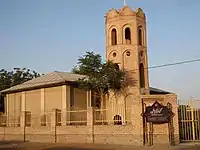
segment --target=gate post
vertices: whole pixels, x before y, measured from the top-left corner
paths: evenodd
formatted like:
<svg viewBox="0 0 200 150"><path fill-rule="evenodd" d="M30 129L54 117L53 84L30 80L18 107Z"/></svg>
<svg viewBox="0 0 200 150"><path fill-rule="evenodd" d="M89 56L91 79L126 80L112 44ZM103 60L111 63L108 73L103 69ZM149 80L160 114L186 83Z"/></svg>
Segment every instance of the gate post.
<svg viewBox="0 0 200 150"><path fill-rule="evenodd" d="M153 146L153 123L150 122L149 125L149 146Z"/></svg>
<svg viewBox="0 0 200 150"><path fill-rule="evenodd" d="M194 103L190 104L191 111L191 115L192 127L192 131L193 141L195 141L196 140L195 135L195 121L194 114L195 110L194 109L193 104Z"/></svg>

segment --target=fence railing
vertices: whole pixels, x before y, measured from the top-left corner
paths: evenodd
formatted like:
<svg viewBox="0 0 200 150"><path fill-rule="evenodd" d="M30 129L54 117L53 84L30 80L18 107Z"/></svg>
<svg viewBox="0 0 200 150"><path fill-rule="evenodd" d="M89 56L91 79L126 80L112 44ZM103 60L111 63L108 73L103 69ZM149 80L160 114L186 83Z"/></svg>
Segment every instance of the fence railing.
<svg viewBox="0 0 200 150"><path fill-rule="evenodd" d="M47 126L51 126L52 122L52 112L46 112L46 113L38 115L39 114L28 114L31 116L25 116L25 120L23 121L25 121L24 125L27 127L32 127Z"/></svg>
<svg viewBox="0 0 200 150"><path fill-rule="evenodd" d="M23 126L30 127L47 126L51 126L52 123L55 123L57 127L58 126L75 125L87 125L87 110L82 110L64 111L60 111L59 109L55 109L57 110L50 112L46 112L42 114L34 114L28 111L24 112L23 111L21 115L14 115L0 114L0 126L15 127Z"/></svg>
<svg viewBox="0 0 200 150"><path fill-rule="evenodd" d="M67 118L66 125L87 125L87 110L76 110L72 111L67 111L66 116L67 114Z"/></svg>
<svg viewBox="0 0 200 150"><path fill-rule="evenodd" d="M20 116L15 115L14 117L14 115L10 116L12 115L8 116L4 114L1 114L0 117L0 126L3 126L16 127L20 126Z"/></svg>
<svg viewBox="0 0 200 150"><path fill-rule="evenodd" d="M30 127L47 126L51 126L53 122L57 126L81 125L87 125L88 110L78 110L62 111L58 109L54 109L56 110L49 112L45 112L42 114L34 114L29 111L25 111L20 115L18 115L0 114L0 126L5 126L16 127L23 126ZM117 110L116 108L112 114L112 111L108 109L93 109L93 118L94 125L103 125L114 124L119 125L123 123L130 124L132 123L132 117L131 119L132 113L132 109L130 108L123 109L120 106Z"/></svg>
<svg viewBox="0 0 200 150"><path fill-rule="evenodd" d="M122 123L131 123L131 115L132 111L130 107L130 109L121 109L121 106L120 109L115 109L114 112L120 115L114 115L111 110L107 109L95 109L91 108L87 110L78 110L62 111L58 109L49 112L45 112L41 114L35 114L28 111L22 112L21 115L0 114L0 136L4 135L4 140L12 136L18 136L21 140L23 136L24 142L30 139L36 139L40 136L48 136L54 139L55 143L59 134L63 133L68 133L69 131L73 134L77 132L77 129L86 134L89 130L91 123L97 127L100 127L97 125L122 125ZM76 128L73 127L76 126Z"/></svg>
<svg viewBox="0 0 200 150"><path fill-rule="evenodd" d="M132 122L131 113L132 115L132 109L130 108L121 109L123 108L121 107L119 108L118 108L113 111L115 113L113 113L108 109L95 109L94 112L94 124L97 125L106 125L111 124L120 125L125 123L127 124L131 124Z"/></svg>
<svg viewBox="0 0 200 150"><path fill-rule="evenodd" d="M108 124L108 120L107 115L106 115L108 110L106 109L95 109L94 112L94 121L95 125L107 125Z"/></svg>

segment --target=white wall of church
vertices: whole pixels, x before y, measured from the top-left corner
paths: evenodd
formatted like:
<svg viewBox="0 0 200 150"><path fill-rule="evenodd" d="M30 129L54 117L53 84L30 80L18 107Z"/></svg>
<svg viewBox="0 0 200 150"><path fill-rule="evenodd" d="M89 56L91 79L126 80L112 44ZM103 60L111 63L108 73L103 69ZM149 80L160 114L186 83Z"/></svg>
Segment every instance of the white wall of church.
<svg viewBox="0 0 200 150"><path fill-rule="evenodd" d="M60 109L61 111L62 107L62 87L60 86L56 87L46 88L44 90L44 97L45 101L44 102L44 106L45 112L50 112L54 109Z"/></svg>
<svg viewBox="0 0 200 150"><path fill-rule="evenodd" d="M8 102L5 104L9 105L6 107L6 112L8 112L10 116L20 116L21 108L21 92L17 93L10 94L7 96Z"/></svg>

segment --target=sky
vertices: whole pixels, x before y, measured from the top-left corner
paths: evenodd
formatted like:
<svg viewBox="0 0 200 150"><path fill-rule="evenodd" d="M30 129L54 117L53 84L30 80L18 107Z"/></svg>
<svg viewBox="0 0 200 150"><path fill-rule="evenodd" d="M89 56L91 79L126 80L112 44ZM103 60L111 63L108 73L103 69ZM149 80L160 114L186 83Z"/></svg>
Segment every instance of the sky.
<svg viewBox="0 0 200 150"><path fill-rule="evenodd" d="M11 69L15 67L29 68L40 73L45 73L55 71L63 71L70 72L72 67L76 64L79 57L84 55L86 51L93 51L102 55L105 60L105 14L112 8L118 9L123 7L123 0L15 0L0 0L0 68ZM148 62L149 66L159 65L200 58L200 6L200 0L127 0L127 5L135 10L138 7L142 8L146 15L147 20ZM200 62L153 69L149 69L149 82L152 87L160 88L178 94L178 99L185 101L191 98L200 99Z"/></svg>

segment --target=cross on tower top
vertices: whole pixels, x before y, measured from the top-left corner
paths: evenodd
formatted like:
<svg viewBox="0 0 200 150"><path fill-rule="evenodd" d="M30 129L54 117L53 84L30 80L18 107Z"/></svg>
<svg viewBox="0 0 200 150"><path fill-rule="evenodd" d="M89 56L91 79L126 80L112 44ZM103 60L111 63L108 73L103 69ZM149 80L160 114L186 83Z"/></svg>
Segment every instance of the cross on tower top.
<svg viewBox="0 0 200 150"><path fill-rule="evenodd" d="M126 0L123 0L124 4L124 6L128 5L126 4ZM132 0L135 1L137 0Z"/></svg>
<svg viewBox="0 0 200 150"><path fill-rule="evenodd" d="M126 6L126 0L122 0L124 1L124 6Z"/></svg>

